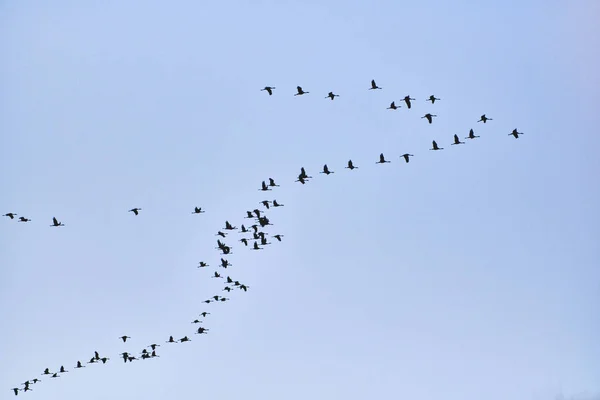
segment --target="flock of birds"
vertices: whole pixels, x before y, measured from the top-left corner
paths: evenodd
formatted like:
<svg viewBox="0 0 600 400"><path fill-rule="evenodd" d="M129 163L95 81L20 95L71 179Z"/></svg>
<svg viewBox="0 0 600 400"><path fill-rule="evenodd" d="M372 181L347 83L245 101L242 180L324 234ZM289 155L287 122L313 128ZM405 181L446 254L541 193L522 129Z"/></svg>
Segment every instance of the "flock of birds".
<svg viewBox="0 0 600 400"><path fill-rule="evenodd" d="M266 214L267 210L285 206L275 199L259 201L265 209L254 208L246 211L245 219L251 220L247 226L242 223L239 229L226 220L223 226L214 236L218 236L216 249L220 252L220 259L216 270L212 273L211 278L221 280L225 286L220 290L229 293L236 290L245 292L251 287L232 278L220 269L227 269L232 266L227 257L232 254L232 247L226 242L232 232L236 231L243 236L235 241L252 250L262 250L271 243L268 236L280 242L285 235L281 234L270 235L265 229L272 224L270 219ZM157 348L162 345L155 343L144 347L138 352L122 352L118 356L125 363L129 363L161 357L157 353ZM90 358L76 361L72 368L77 369L87 368L86 364L106 364L110 358L95 351ZM190 322L196 326L193 333L199 335L208 334L209 330L199 318L206 318L211 312L203 311ZM21 392L32 391L32 386L42 381L38 378L33 378L22 383L18 386L11 389L16 396ZM59 378L70 371L63 365L55 369L45 368L41 374L50 378ZM272 191L279 186L272 177L262 181L259 191L263 192ZM184 343L192 341L188 335L177 338L171 335L164 342L168 344ZM217 294L203 301L207 304L228 302L230 298ZM308 175L304 167L302 167L296 181L304 185L313 177ZM9 212L2 215L12 220L18 217L17 222L30 222L30 219L13 212ZM407 95L402 99L409 110L412 106L412 101L416 100ZM392 162L381 153L376 164L383 164ZM65 227L64 223L53 217L51 227ZM335 173L325 164L320 174L329 175ZM436 114L428 113L421 117L425 119L431 124ZM352 160L348 160L347 165L343 168L351 170L358 169ZM267 86L260 90L265 91L271 96L276 88L272 86ZM294 96L310 94L301 87L297 85L297 92ZM475 139L481 137L476 135L471 128L465 139ZM406 153L399 156L408 164L413 154ZM127 211L139 216L142 208L136 207ZM373 79L369 90L382 90ZM444 150L433 139L431 150ZM464 144L455 133L452 145ZM477 122L485 122L494 120L483 114ZM205 261L200 261L197 268L207 268L211 265ZM202 214L206 211L196 206L191 214ZM431 95L426 99L433 104L441 99ZM130 336L125 335L116 339L128 344ZM329 92L325 98L333 100L340 95ZM387 109L395 110L401 107L393 101ZM522 133L514 129L509 135L519 138Z"/></svg>

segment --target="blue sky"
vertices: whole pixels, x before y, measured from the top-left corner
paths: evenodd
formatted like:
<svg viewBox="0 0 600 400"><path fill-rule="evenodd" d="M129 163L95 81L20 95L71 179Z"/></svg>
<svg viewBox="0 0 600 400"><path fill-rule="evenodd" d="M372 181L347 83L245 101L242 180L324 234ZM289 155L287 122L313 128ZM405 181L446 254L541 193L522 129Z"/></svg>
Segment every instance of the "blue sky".
<svg viewBox="0 0 600 400"><path fill-rule="evenodd" d="M273 399L399 397L418 399L548 399L600 392L600 271L600 205L597 106L600 100L598 61L600 5L592 1L421 2L297 1L162 2L156 1L30 1L0 2L0 172L3 185L0 210L29 217L30 223L0 219L0 356L0 388L7 399L13 386L64 365L70 372L58 379L43 379L27 397L64 399L147 398ZM216 233L227 220L240 227L246 212L273 198L286 205L267 214L274 225L266 231L285 238L256 253L227 237L234 250L226 274L250 286L249 292L232 291L230 303L201 304L225 286L195 265L202 260L217 265ZM123 364L117 355L124 351L136 353L150 343L161 343L159 359ZM76 360L87 361L96 350L112 359L106 364L73 371ZM192 319L207 310L207 336L193 335ZM385 110L406 95L416 98L412 109ZM465 137L471 127L481 138L451 147L453 134ZM270 176L281 185L266 196L257 189ZM315 178L304 186L294 182L302 166ZM190 343L165 345L168 335L193 337ZM272 97L259 90L267 84L277 87ZM428 112L438 115L430 126L421 116ZM526 134L517 140L507 135L516 128ZM392 163L375 165L381 151ZM317 174L326 162L335 175ZM398 158L407 152L415 155L408 165ZM67 226L49 228L54 215ZM476 122L483 113L494 119L485 125ZM433 105L424 101L431 93L442 99ZM298 84L311 94L293 97ZM324 98L330 90L340 95L334 102ZM383 90L367 91L373 78ZM202 206L206 214L191 215L194 206ZM435 139L444 151L428 151ZM138 217L126 212L133 207L143 208ZM350 158L360 169L343 169ZM132 336L125 345L118 336Z"/></svg>

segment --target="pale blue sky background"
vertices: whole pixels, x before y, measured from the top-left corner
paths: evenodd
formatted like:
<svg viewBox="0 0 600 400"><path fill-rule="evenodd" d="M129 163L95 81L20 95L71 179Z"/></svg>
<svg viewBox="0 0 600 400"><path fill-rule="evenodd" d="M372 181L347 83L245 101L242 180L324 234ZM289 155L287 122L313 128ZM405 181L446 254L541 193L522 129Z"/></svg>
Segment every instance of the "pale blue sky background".
<svg viewBox="0 0 600 400"><path fill-rule="evenodd" d="M64 364L71 372L56 380L46 379L25 396L42 399L170 398L323 399L405 398L419 400L539 400L600 391L600 279L599 90L600 6L596 1L153 1L18 1L0 1L0 210L31 217L29 225L0 219L0 398L8 398L14 385ZM232 293L230 303L205 305L200 302L223 288L209 276L214 269L196 270L197 261L218 262L214 235L226 219L238 226L260 200L275 198L286 206L269 212L272 233L285 234L284 241L255 253L228 239L234 247L229 275L251 286L249 291ZM181 345L165 346L167 337L193 334L191 322L203 309L213 312L206 320L210 334ZM162 343L158 359L124 365L116 356L123 351L137 352L152 342ZM95 350L113 359L106 365L72 371L77 360L88 360ZM482 138L451 147L453 133L465 137L471 127ZM406 95L417 98L412 109L385 110ZM265 196L256 189L270 176L282 186ZM302 165L316 178L304 186L294 182ZM419 118L429 111L438 115L431 126ZM317 173L325 162L336 173L328 177ZM352 172L342 168L350 157L360 168ZM278 87L272 97L258 90L266 85ZM406 152L416 155L407 166L398 156ZM507 135L514 127L526 134L517 140ZM392 164L374 165L382 151ZM367 91L373 77L384 90ZM424 101L431 93L443 100L433 105ZM311 94L294 98L297 84ZM206 209L206 215L190 215L195 205ZM53 215L67 226L49 228ZM494 119L485 125L476 122L483 113ZM134 206L144 209L137 218L126 211ZM434 138L445 151L428 151ZM341 96L332 102L323 98L330 90ZM133 338L125 345L116 338L125 334Z"/></svg>

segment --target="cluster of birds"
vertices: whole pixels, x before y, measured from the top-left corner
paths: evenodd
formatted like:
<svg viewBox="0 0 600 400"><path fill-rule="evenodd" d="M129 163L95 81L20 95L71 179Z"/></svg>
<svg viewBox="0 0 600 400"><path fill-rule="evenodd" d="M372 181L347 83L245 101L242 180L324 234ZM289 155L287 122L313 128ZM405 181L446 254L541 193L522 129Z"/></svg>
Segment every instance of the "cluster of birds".
<svg viewBox="0 0 600 400"><path fill-rule="evenodd" d="M273 225L266 213L273 208L285 206L275 199L271 200L262 200L257 204L262 205L264 209L249 207L244 218L252 221L248 225L242 224L239 229L226 220L224 226L214 235L219 237L215 249L219 250L220 260L211 278L223 280L225 285L221 291L229 293L235 290L247 292L250 286L232 278L227 274L220 272L219 268L226 269L234 265L226 258L233 254L231 245L224 242L234 230L242 236L235 241L243 243L244 247L253 250L262 250L267 246L272 244L267 237L271 237L281 242L284 235L280 234L271 235L264 229ZM154 343L145 347L138 353L123 352L118 355L124 363L161 357L155 351L161 345ZM206 318L211 312L203 311L190 323L198 325L194 333L199 335L206 334L210 331L199 318ZM37 378L23 382L20 387L11 388L15 395L32 390L32 386L42 381ZM279 186L272 177L262 181L258 190L262 192L272 191ZM61 366L52 372L49 367L44 369L41 375L57 378L70 371ZM100 355L99 351L94 351L94 355L85 363L90 364L106 364L111 358ZM300 173L295 181L305 185L313 177L308 175L304 167L300 167ZM203 301L207 304L230 301L230 298L217 294ZM183 343L192 341L187 335L177 339L170 335L165 344ZM336 173L324 163L321 174L328 175ZM381 153L376 164L383 164L392 162ZM53 216L51 227L64 227L65 225ZM408 95L403 99L407 108L411 108L413 99ZM348 160L347 165L343 168L351 170L358 169L352 160ZM271 86L267 86L260 90L272 95L276 88ZM408 164L413 154L406 153L399 156ZM202 214L206 211L196 205L191 214ZM137 207L127 210L136 216L140 215L141 208ZM493 120L483 114L477 122L486 123ZM479 138L471 128L465 139ZM431 124L435 114L426 113L423 117ZM295 96L304 95L309 93L298 86ZM464 144L455 133L452 145ZM207 268L211 265L205 261L200 261L197 268ZM13 220L19 215L13 212L2 215ZM440 99L431 94L427 100L433 104ZM86 368L81 361L77 361L73 368L77 369ZM444 150L433 140L431 150ZM514 129L509 135L518 138L522 133ZM326 97L332 100L339 96L330 91ZM370 90L382 89L372 80ZM19 216L18 222L31 222L29 218ZM392 102L388 109L397 110L400 106ZM118 339L126 343L131 337L124 335Z"/></svg>

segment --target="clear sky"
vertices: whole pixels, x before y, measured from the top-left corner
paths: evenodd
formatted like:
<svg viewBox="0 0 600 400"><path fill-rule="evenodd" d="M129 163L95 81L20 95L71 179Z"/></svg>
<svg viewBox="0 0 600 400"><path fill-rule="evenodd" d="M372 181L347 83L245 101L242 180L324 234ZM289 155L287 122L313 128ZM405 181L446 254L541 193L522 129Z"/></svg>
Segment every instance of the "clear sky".
<svg viewBox="0 0 600 400"><path fill-rule="evenodd" d="M31 219L29 223L0 218L0 398L10 398L12 387L63 365L70 371L57 379L43 378L26 397L44 399L170 398L321 399L404 398L418 400L540 400L600 394L600 189L599 80L600 8L598 1L288 1L127 1L0 1L0 213L13 212ZM250 286L248 292L232 291L230 303L202 304L210 296L223 293L224 282L210 278L219 260L215 234L227 220L239 227L246 213L267 198L286 205L267 214L274 225L265 231L285 237L257 252L243 247L236 232L223 239L234 248L229 269L219 271ZM152 342L161 344L157 359L124 364L117 356L125 350L136 354ZM112 360L74 371L76 360L88 361L96 350ZM194 335L193 321L202 310L212 312L203 321L209 335ZM463 139L471 128L481 137L452 147L453 134ZM281 186L266 194L257 190L270 176ZM294 182L303 165L314 178L305 185ZM191 343L165 345L168 335L192 337ZM409 111L400 100L407 94L416 99ZM381 151L392 163L375 165ZM427 112L437 115L431 125L421 118ZM408 165L398 157L403 153L415 154ZM266 85L276 86L273 96L259 90ZM298 84L311 93L294 97ZM441 100L432 105L424 100L432 93ZM325 162L335 174L318 174ZM51 229L53 215L66 225ZM508 135L515 128L524 133L518 140ZM371 78L384 89L369 91ZM445 150L429 151L433 139ZM360 169L343 169L350 158ZM333 101L324 98L330 90L340 95ZM476 123L483 113L494 120ZM392 100L403 108L386 110ZM195 205L207 212L192 216ZM139 217L126 211L142 207ZM197 270L199 260L212 266Z"/></svg>

